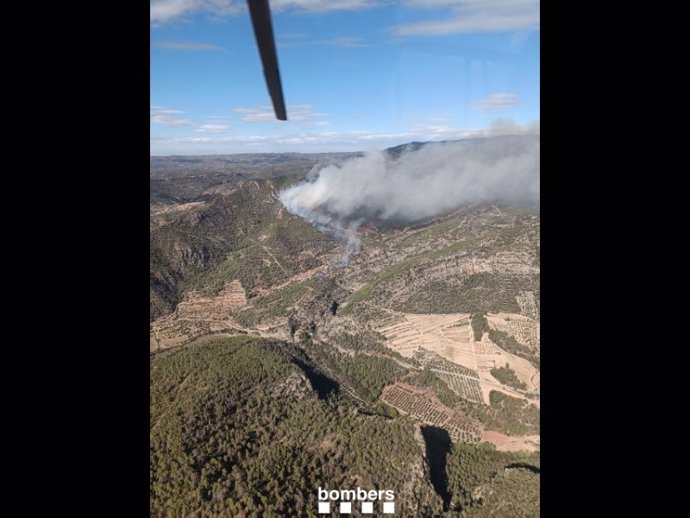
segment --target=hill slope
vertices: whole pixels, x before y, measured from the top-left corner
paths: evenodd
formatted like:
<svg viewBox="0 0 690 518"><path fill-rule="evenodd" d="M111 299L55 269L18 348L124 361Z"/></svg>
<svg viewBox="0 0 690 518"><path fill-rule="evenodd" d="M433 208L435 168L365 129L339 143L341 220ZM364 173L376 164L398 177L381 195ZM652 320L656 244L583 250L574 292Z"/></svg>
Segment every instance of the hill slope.
<svg viewBox="0 0 690 518"><path fill-rule="evenodd" d="M314 512L317 486L395 488L401 516L530 516L538 515L540 397L539 270L539 212L537 208L485 205L468 206L434 219L398 226L388 223L367 223L361 228L362 248L343 268L337 265L345 246L285 210L278 198L278 191L308 174L302 157L288 167L256 173L200 170L165 172L152 185L151 220L151 516L202 515L263 516L308 515ZM273 158L255 159L271 164Z"/></svg>
<svg viewBox="0 0 690 518"><path fill-rule="evenodd" d="M343 397L335 383L323 384L323 376L303 352L288 344L252 338L216 339L153 357L151 368L151 516L208 515L274 517L316 515L318 488L362 487L394 489L400 516L443 516L444 499L433 486L428 473L437 468L437 455L446 454L449 477L442 490L449 516L463 508L472 516L518 516L538 510L538 476L528 469L509 468L518 461L534 469L538 458L454 445L441 453L428 447L429 438L410 419L363 415L349 397ZM520 504L513 504L508 512L494 514L502 501L517 492L521 495Z"/></svg>

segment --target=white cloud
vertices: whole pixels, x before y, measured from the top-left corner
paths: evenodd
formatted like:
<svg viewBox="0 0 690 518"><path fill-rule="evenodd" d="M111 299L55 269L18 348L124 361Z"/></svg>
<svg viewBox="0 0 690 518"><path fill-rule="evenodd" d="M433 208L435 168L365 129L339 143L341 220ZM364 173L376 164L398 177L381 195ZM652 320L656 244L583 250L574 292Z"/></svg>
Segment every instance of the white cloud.
<svg viewBox="0 0 690 518"><path fill-rule="evenodd" d="M156 24L168 22L197 12L205 12L216 15L225 15L237 13L244 9L245 3L239 0L151 0L150 5L150 21Z"/></svg>
<svg viewBox="0 0 690 518"><path fill-rule="evenodd" d="M295 8L315 12L339 11L346 10L357 10L377 6L382 2L375 0L272 0L271 7L277 10L288 8Z"/></svg>
<svg viewBox="0 0 690 518"><path fill-rule="evenodd" d="M404 4L412 7L433 8L450 8L450 14L446 11L440 19L399 25L391 27L391 32L397 36L431 36L466 33L504 32L538 28L540 24L540 15L539 0L405 0Z"/></svg>
<svg viewBox="0 0 690 518"><path fill-rule="evenodd" d="M246 2L242 0L150 0L150 20L156 25L201 12L217 16L224 16L238 13L246 10ZM380 0L274 0L270 2L272 9L276 11L292 9L310 12L320 12L356 10L372 7L381 4Z"/></svg>
<svg viewBox="0 0 690 518"><path fill-rule="evenodd" d="M315 40L307 39L306 35L291 35L287 37L284 34L278 37L278 47L283 48L294 48L308 46L333 46L343 48L357 48L370 47L371 45L365 42L362 38L353 36L340 36L322 40Z"/></svg>
<svg viewBox="0 0 690 518"><path fill-rule="evenodd" d="M347 48L360 47L366 47L371 46L364 42L362 38L349 36L341 36L325 40L317 41L318 44L328 45Z"/></svg>
<svg viewBox="0 0 690 518"><path fill-rule="evenodd" d="M441 124L436 121L431 120L425 123L424 122L414 123L410 125L410 132L415 135L417 140L427 141L428 140L455 140L472 136L475 130L461 129L448 124Z"/></svg>
<svg viewBox="0 0 690 518"><path fill-rule="evenodd" d="M152 0L150 4L150 20L153 22L165 22L186 14L196 9L198 4L197 0Z"/></svg>
<svg viewBox="0 0 690 518"><path fill-rule="evenodd" d="M150 122L156 124L172 127L177 127L188 126L192 124L190 120L181 117L179 116L185 112L179 110L156 106L150 106Z"/></svg>
<svg viewBox="0 0 690 518"><path fill-rule="evenodd" d="M473 102L472 105L479 108L496 110L507 109L519 105L519 99L517 95L513 93L495 93L489 95L487 98Z"/></svg>
<svg viewBox="0 0 690 518"><path fill-rule="evenodd" d="M288 121L299 124L308 125L318 125L322 126L328 124L328 121L320 120L314 120L315 118L327 116L327 113L317 112L312 105L305 104L303 105L295 105L287 106ZM278 122L275 117L274 111L272 107L267 106L256 108L246 108L242 107L234 109L235 112L241 115L241 120L248 122Z"/></svg>
<svg viewBox="0 0 690 518"><path fill-rule="evenodd" d="M154 47L173 50L194 51L224 51L225 49L216 45L198 42L184 41L159 41L153 44Z"/></svg>
<svg viewBox="0 0 690 518"><path fill-rule="evenodd" d="M269 107L253 108L244 108L240 107L233 110L240 114L243 121L248 122L270 122L275 120L275 116L273 108Z"/></svg>
<svg viewBox="0 0 690 518"><path fill-rule="evenodd" d="M153 154L172 153L190 153L194 154L213 153L233 153L244 152L248 146L255 152L269 152L300 151L305 152L350 151L363 150L372 146L383 147L395 145L412 140L413 134L404 132L398 133L383 133L364 131L354 131L350 132L322 132L296 133L281 135L256 135L205 137L161 137L152 139L151 148Z"/></svg>
<svg viewBox="0 0 690 518"><path fill-rule="evenodd" d="M231 128L228 124L212 123L206 123L208 124L203 124L198 127L195 131L204 132L222 132L227 131Z"/></svg>
<svg viewBox="0 0 690 518"><path fill-rule="evenodd" d="M152 155L177 154L220 154L250 152L311 152L362 151L372 147L383 148L413 141L436 141L502 135L540 134L539 121L522 126L509 119L497 119L489 128L479 129L464 129L455 127L449 124L426 123L422 122L414 123L407 128L397 132L380 132L368 130L360 130L343 132L333 131L297 131L271 135L221 135L169 137L155 137L151 139L151 151Z"/></svg>
<svg viewBox="0 0 690 518"><path fill-rule="evenodd" d="M380 133L362 130L349 132L299 132L280 135L249 135L197 137L193 136L177 137L158 137L152 138L151 145L152 154L166 154L189 153L193 154L214 153L231 153L246 152L248 147L254 152L280 152L291 151L314 152L353 150L362 150L372 146L385 147L411 140L411 134L403 132L399 133Z"/></svg>
<svg viewBox="0 0 690 518"><path fill-rule="evenodd" d="M401 0L401 4L408 6L426 8L435 8L442 7L455 6L458 4L467 2L467 0ZM486 2L486 0L474 0L480 2Z"/></svg>

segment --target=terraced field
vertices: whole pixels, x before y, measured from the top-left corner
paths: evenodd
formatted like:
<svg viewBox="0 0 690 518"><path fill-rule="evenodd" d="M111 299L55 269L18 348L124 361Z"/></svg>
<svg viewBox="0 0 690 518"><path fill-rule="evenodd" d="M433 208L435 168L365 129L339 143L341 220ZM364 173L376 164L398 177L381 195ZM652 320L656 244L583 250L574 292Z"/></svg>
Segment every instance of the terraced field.
<svg viewBox="0 0 690 518"><path fill-rule="evenodd" d="M450 409L439 402L428 390L401 383L396 383L385 388L381 396L383 401L403 413L421 422L446 429L453 440L476 444L482 439L483 425L478 421L468 417L458 410Z"/></svg>
<svg viewBox="0 0 690 518"><path fill-rule="evenodd" d="M423 348L420 348L414 353L413 358L418 361L421 366L429 369L444 381L453 392L459 396L471 401L480 403L484 401L480 384L479 374L476 371L454 363L434 353Z"/></svg>
<svg viewBox="0 0 690 518"><path fill-rule="evenodd" d="M226 331L235 331L242 327L232 317L233 313L247 305L246 293L238 279L228 283L216 296L202 295L197 292L191 292L186 295L184 300L178 304L173 314L155 321L151 325L151 333L150 350L164 349L186 344L199 336Z"/></svg>
<svg viewBox="0 0 690 518"><path fill-rule="evenodd" d="M498 451L538 451L540 444L540 435L535 435L520 437L512 437L496 431L489 430L485 430L482 435L482 441L493 443Z"/></svg>
<svg viewBox="0 0 690 518"><path fill-rule="evenodd" d="M420 347L436 353L454 363L465 366L470 369L476 369L475 352L470 338L469 315L465 314L417 314L401 313L402 320L391 325L376 329L387 338L387 346L406 357L412 357Z"/></svg>
<svg viewBox="0 0 690 518"><path fill-rule="evenodd" d="M540 328L538 322L528 317L521 315L502 313L493 314L487 315L487 319L491 328L497 329L515 337L520 343L538 351L540 347Z"/></svg>
<svg viewBox="0 0 690 518"><path fill-rule="evenodd" d="M433 368L447 373L464 374L478 379L479 387L467 380L455 379L449 374L442 374L449 386L461 396L471 400L488 402L488 394L500 382L491 376L490 371L508 363L531 392L538 390L540 385L540 374L538 369L527 360L502 349L490 340L486 332L480 341L475 341L467 314L422 314L395 313L395 318L391 317L390 321L382 323L376 330L386 338L386 345L406 357L412 357L419 360L425 358L424 350L436 356L424 361ZM530 347L539 350L539 323L529 318L516 314L499 313L487 316L490 327L519 335L518 339L529 341ZM466 371L457 371L456 366ZM474 375L466 373L470 370Z"/></svg>
<svg viewBox="0 0 690 518"><path fill-rule="evenodd" d="M480 403L484 401L479 379L436 370L431 370L447 384L449 388L458 395L470 401L476 402Z"/></svg>
<svg viewBox="0 0 690 518"><path fill-rule="evenodd" d="M152 466L155 516L304 516L315 509L314 494L302 489L328 483L335 487L347 480L369 487L387 487L412 499L400 502L399 512L414 516L538 516L538 452L540 446L539 207L514 207L481 203L458 207L436 218L394 221L367 216L357 232L362 248L343 262L346 243L289 211L280 201L280 190L302 180L319 157L242 155L237 157L166 158L156 161L160 174L152 175L150 222L150 342L152 365ZM443 438L442 465L434 466L434 446ZM261 486L271 501L257 501L249 488ZM510 466L536 460L537 474ZM447 437L438 430L427 436L428 426L446 430L454 444L446 452ZM435 483L447 483L447 502ZM474 446L488 441L495 449Z"/></svg>

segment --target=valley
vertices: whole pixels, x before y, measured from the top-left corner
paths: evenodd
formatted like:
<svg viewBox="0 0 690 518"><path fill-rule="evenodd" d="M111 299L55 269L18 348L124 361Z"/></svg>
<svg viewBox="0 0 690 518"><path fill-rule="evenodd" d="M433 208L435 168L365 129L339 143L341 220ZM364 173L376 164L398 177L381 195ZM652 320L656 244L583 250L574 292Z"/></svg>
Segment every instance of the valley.
<svg viewBox="0 0 690 518"><path fill-rule="evenodd" d="M539 466L540 352L539 307L539 208L488 203L470 204L435 217L404 224L370 220L359 229L361 248L343 267L339 263L346 246L285 209L278 193L301 180L319 160L343 160L349 156L254 157L231 160L204 158L200 169L168 159L152 164L151 215L151 299L150 346L152 373L153 514L164 516L167 509L205 510L210 514L258 507L271 516L289 509L298 514L307 503L292 482L310 470L314 480L391 485L407 496L401 501L413 515L481 515L482 501L468 496L481 485L493 483L488 471L475 480L457 470L461 458L492 465L501 474L517 460ZM451 440L447 466L451 498L445 504L433 488L427 472L434 461L418 440L426 426L443 431ZM246 486L252 479L285 497L276 508L248 501ZM539 474L525 473L525 484L538 486ZM187 487L175 498L171 479ZM207 481L199 494L189 480ZM389 440L402 445L399 452L390 450ZM165 459L174 450L180 465ZM269 481L277 469L281 474L273 485ZM321 425L310 429L309 419Z"/></svg>

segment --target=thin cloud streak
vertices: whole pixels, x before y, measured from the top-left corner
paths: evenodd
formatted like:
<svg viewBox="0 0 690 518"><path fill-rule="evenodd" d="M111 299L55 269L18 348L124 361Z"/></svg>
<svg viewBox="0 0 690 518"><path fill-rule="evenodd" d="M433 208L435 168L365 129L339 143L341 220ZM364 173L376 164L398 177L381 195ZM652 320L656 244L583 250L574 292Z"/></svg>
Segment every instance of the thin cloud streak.
<svg viewBox="0 0 690 518"><path fill-rule="evenodd" d="M301 152L362 151L372 147L382 148L412 141L442 141L491 136L540 134L539 121L523 126L518 125L509 119L497 119L490 128L480 129L462 129L446 125L417 123L406 130L395 132L379 132L364 130L341 132L331 131L309 132L298 132L276 135L239 135L223 136L219 135L170 137L155 137L151 139L152 155L179 154L236 153L246 152L248 148L253 152L276 152L280 151Z"/></svg>
<svg viewBox="0 0 690 518"><path fill-rule="evenodd" d="M154 43L153 47L170 50L193 51L225 51L225 49L216 45L198 42L174 41L161 41Z"/></svg>
<svg viewBox="0 0 690 518"><path fill-rule="evenodd" d="M158 25L180 19L198 12L205 12L217 16L225 16L242 12L246 7L245 2L238 0L151 0L150 5L150 20L154 25Z"/></svg>
<svg viewBox="0 0 690 518"><path fill-rule="evenodd" d="M361 38L353 36L340 36L322 40L311 40L306 38L306 36L294 37L295 36L286 38L281 42L277 44L279 48L297 48L309 46L330 46L342 48L364 48L372 46ZM277 38L280 42L281 37Z"/></svg>
<svg viewBox="0 0 690 518"><path fill-rule="evenodd" d="M179 110L157 106L150 106L150 123L171 127L179 127L188 126L193 123L189 120L179 116L185 112Z"/></svg>
<svg viewBox="0 0 690 518"><path fill-rule="evenodd" d="M230 130L230 126L227 124L209 123L207 124L203 124L198 127L195 131L202 132L224 132Z"/></svg>
<svg viewBox="0 0 690 518"><path fill-rule="evenodd" d="M291 9L292 8L310 12L351 11L355 11L379 6L384 3L379 0L272 0L271 7L277 10Z"/></svg>
<svg viewBox="0 0 690 518"><path fill-rule="evenodd" d="M246 10L246 2L242 0L150 0L150 20L155 26L190 16L197 13L205 13L213 16L220 17L237 14ZM298 11L310 13L321 13L339 11L355 11L383 5L384 2L377 0L273 0L270 7L276 11Z"/></svg>
<svg viewBox="0 0 690 518"><path fill-rule="evenodd" d="M495 93L489 95L487 98L476 101L472 103L472 106L483 109L498 110L511 108L517 106L519 103L519 97L513 93Z"/></svg>
<svg viewBox="0 0 690 518"><path fill-rule="evenodd" d="M326 117L328 113L317 112L312 105L305 104L303 105L292 105L287 107L288 117L289 122L304 125L321 125L328 124L328 121L318 120L314 118ZM281 122L277 121L272 107L266 106L256 108L240 107L232 110L241 115L241 120L247 122L272 122L282 124Z"/></svg>
<svg viewBox="0 0 690 518"><path fill-rule="evenodd" d="M411 7L436 8L444 8L444 16L436 20L424 21L397 25L390 28L390 34L400 37L421 36L437 36L459 34L505 32L538 29L540 25L540 9L539 0L409 0L404 3Z"/></svg>

